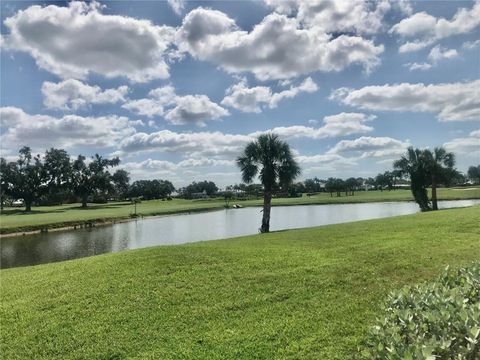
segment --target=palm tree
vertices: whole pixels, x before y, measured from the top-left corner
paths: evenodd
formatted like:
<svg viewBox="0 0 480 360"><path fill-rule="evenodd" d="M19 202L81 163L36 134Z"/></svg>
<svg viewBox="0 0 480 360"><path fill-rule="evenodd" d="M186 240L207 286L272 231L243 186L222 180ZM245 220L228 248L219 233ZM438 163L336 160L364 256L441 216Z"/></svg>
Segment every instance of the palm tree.
<svg viewBox="0 0 480 360"><path fill-rule="evenodd" d="M423 211L430 210L427 191L428 182L429 182L425 158L425 154L422 150L409 147L406 154L404 155L398 160L394 162L394 168L402 174L410 175L411 185L411 190L415 200Z"/></svg>
<svg viewBox="0 0 480 360"><path fill-rule="evenodd" d="M242 180L246 183L251 183L258 174L263 186L263 195L264 199L262 224L260 230L261 233L269 232L270 215L272 194L275 189L282 185L289 185L300 173L300 168L295 160L288 144L280 139L275 134L270 133L261 135L255 140L247 144L242 155L237 158L237 164L240 168L242 173Z"/></svg>
<svg viewBox="0 0 480 360"><path fill-rule="evenodd" d="M445 148L441 147L435 147L433 151L428 150L424 150L424 157L426 162L426 166L431 182L432 194L431 198L433 210L438 210L437 197L437 193L436 189L439 181L448 182L449 175L453 174L455 162L455 156L452 152L447 152Z"/></svg>

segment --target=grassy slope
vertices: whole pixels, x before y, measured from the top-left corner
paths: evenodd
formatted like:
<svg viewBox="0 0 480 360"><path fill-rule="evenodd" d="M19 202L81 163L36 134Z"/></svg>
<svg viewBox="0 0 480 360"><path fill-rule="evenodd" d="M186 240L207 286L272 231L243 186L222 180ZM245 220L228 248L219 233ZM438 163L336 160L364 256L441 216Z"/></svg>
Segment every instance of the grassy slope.
<svg viewBox="0 0 480 360"><path fill-rule="evenodd" d="M388 290L435 277L445 265L462 266L480 257L480 206L384 219L251 236L242 238L167 247L157 247L33 267L1 270L1 350L5 359L39 358L90 359L134 358L139 359L259 359L287 358L296 359L349 359L356 350Z"/></svg>
<svg viewBox="0 0 480 360"><path fill-rule="evenodd" d="M24 214L21 209L11 209L4 211L0 218L0 233L34 230L46 225L59 227L77 222L92 220L123 218L128 218L133 211L133 205L126 203L112 203L104 205L92 205L87 209L81 209L78 204L48 207L38 207L30 214ZM272 200L274 205L322 204L329 203L388 201L413 200L409 190L396 190L391 192L383 191L357 192L355 196L332 197L328 194L320 194L311 197L276 199ZM185 200L177 199L172 201L145 201L138 205L137 212L146 215L155 215L223 208L224 200ZM439 199L455 199L480 198L480 187L472 190L439 189ZM261 200L240 201L243 206L261 206Z"/></svg>

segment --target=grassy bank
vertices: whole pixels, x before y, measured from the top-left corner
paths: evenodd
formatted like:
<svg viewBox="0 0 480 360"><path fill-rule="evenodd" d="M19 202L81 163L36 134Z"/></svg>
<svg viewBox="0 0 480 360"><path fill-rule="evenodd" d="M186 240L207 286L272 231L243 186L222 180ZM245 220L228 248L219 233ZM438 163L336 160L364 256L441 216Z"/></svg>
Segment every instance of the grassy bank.
<svg viewBox="0 0 480 360"><path fill-rule="evenodd" d="M7 359L43 358L82 359L272 359L279 358L302 359L351 359L373 321L385 294L391 289L433 278L448 264L455 268L480 258L480 207L426 213L387 219L367 221L177 246L151 248L32 267L1 270L1 357Z"/></svg>
<svg viewBox="0 0 480 360"><path fill-rule="evenodd" d="M122 203L96 204L90 204L88 209L82 209L79 204L45 207L35 207L32 213L26 214L19 208L4 210L0 216L0 234L37 230L43 227L60 227L78 225L87 221L102 222L129 218L134 211L133 205L126 202ZM355 196L348 196L332 197L325 192L311 197L273 199L273 205L295 205L368 202L413 200L410 190L396 190L394 191L364 191L355 193ZM225 203L222 199L202 200L188 200L176 199L171 201L145 201L137 205L137 213L146 216L210 210L223 208ZM439 199L446 200L480 198L480 187L475 188L449 189L439 189L438 194ZM262 199L237 202L244 206L258 206L262 205Z"/></svg>

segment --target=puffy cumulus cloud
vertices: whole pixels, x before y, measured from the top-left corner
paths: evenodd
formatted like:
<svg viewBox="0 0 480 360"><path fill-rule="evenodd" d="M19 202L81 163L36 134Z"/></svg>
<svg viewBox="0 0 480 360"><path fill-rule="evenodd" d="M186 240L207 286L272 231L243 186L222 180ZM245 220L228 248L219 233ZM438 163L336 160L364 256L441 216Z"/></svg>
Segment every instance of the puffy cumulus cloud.
<svg viewBox="0 0 480 360"><path fill-rule="evenodd" d="M180 153L187 157L231 157L239 154L247 143L259 135L268 132L273 132L286 139L301 138L308 138L317 139L370 132L374 129L364 123L373 120L375 116L358 113L342 113L324 117L324 126L317 128L301 126L278 127L264 131L259 131L244 135L238 134L227 134L220 132L212 132L180 133L167 130L163 130L149 134L140 132L127 137L119 143L119 154L128 154L140 152L163 152Z"/></svg>
<svg viewBox="0 0 480 360"><path fill-rule="evenodd" d="M168 5L169 5L174 12L178 15L181 15L185 7L185 1L183 0L167 0Z"/></svg>
<svg viewBox="0 0 480 360"><path fill-rule="evenodd" d="M466 154L469 156L476 157L478 158L480 155L480 129L470 132L469 137L451 139L453 140L445 143L444 146L447 150L455 153Z"/></svg>
<svg viewBox="0 0 480 360"><path fill-rule="evenodd" d="M262 105L267 104L270 102L273 93L269 87L265 86L248 87L245 80L240 82L229 87L226 91L226 95L222 101L222 105L228 106L234 108L243 112L258 113L262 112Z"/></svg>
<svg viewBox="0 0 480 360"><path fill-rule="evenodd" d="M260 113L262 110L262 105L267 105L271 108L277 107L279 102L284 99L297 97L296 96L303 92L311 93L317 91L318 87L314 81L309 76L298 86L291 85L289 89L274 93L268 86L258 86L249 88L245 79L243 79L238 83L232 86L227 89L225 98L222 100L222 104L244 112L249 112Z"/></svg>
<svg viewBox="0 0 480 360"><path fill-rule="evenodd" d="M294 138L306 138L319 139L333 137L346 136L356 134L367 133L373 131L373 128L365 124L367 122L377 118L374 116L361 113L342 113L334 115L328 116L323 118L324 126L317 128L298 125L286 127L278 127L265 131L260 131L250 134L252 136L257 136L266 132L273 132L281 137L289 139Z"/></svg>
<svg viewBox="0 0 480 360"><path fill-rule="evenodd" d="M451 20L436 17L424 12L415 13L409 17L402 20L390 29L390 33L397 34L406 39L413 39L412 41L408 41L401 45L399 49L400 52L407 52L420 50L434 43L439 40L455 35L470 33L480 26L480 1L477 0L470 9L464 8L460 8L455 14Z"/></svg>
<svg viewBox="0 0 480 360"><path fill-rule="evenodd" d="M447 49L438 45L434 47L433 47L430 52L428 56L428 58L431 62L436 63L444 59L450 59L458 56L458 52L454 49Z"/></svg>
<svg viewBox="0 0 480 360"><path fill-rule="evenodd" d="M318 88L317 84L308 76L299 86L291 86L288 90L284 90L277 93L273 93L271 99L269 103L270 108L274 108L277 107L278 103L284 99L292 98L296 97L299 93L303 92L310 93L317 92Z"/></svg>
<svg viewBox="0 0 480 360"><path fill-rule="evenodd" d="M149 92L149 98L133 100L126 102L122 107L138 114L150 117L157 116L162 116L171 123L176 125L195 124L198 126L205 126L207 121L216 120L229 115L228 111L212 101L205 95L192 95L180 96L175 94L175 90L171 85L154 89Z"/></svg>
<svg viewBox="0 0 480 360"><path fill-rule="evenodd" d="M336 99L347 105L358 107L363 109L389 111L401 111L408 112L412 111L437 113L440 120L445 121L455 121L480 120L480 80L470 81L472 82L457 83L435 84L426 85L422 83L413 84L409 83L394 84L394 85L369 86L357 89L340 88L331 93L330 99Z"/></svg>
<svg viewBox="0 0 480 360"><path fill-rule="evenodd" d="M253 139L249 135L226 134L219 132L213 132L179 133L166 130L160 131L148 134L144 133L137 133L122 140L119 144L120 154L136 153L141 152L160 152L179 153L186 157L208 157L212 158L220 156L232 158L240 153L244 146Z"/></svg>
<svg viewBox="0 0 480 360"><path fill-rule="evenodd" d="M133 175L138 177L139 175L149 177L152 175L160 175L160 174L172 176L177 176L185 171L188 172L193 168L206 168L220 166L234 166L236 161L230 160L202 158L190 158L176 162L161 160L156 160L150 158L142 161L130 162L126 162L122 167L126 169Z"/></svg>
<svg viewBox="0 0 480 360"><path fill-rule="evenodd" d="M289 15L295 15L299 22L305 26L311 27L316 26L321 28L326 32L346 32L364 34L371 34L376 33L384 28L384 18L388 15L394 12L411 15L412 10L408 1L397 1L381 0L377 1L351 0L312 0L308 1L296 0L265 0L266 4L275 9L277 12Z"/></svg>
<svg viewBox="0 0 480 360"><path fill-rule="evenodd" d="M127 118L118 116L86 117L74 115L67 115L60 118L44 115L31 115L18 108L12 107L2 107L0 110L1 126L4 130L0 139L3 147L14 149L27 144L33 148L43 150L50 147L60 147L71 148L76 146L113 147L121 140L134 134L136 125L142 125L137 121L131 121Z"/></svg>
<svg viewBox="0 0 480 360"><path fill-rule="evenodd" d="M83 79L92 72L108 77L124 76L133 82L144 82L154 79L169 78L169 68L164 58L174 34L174 29L166 26L156 26L146 20L140 20L124 16L102 14L100 5L95 2L88 4L72 0L67 7L53 5L45 6L31 6L6 19L3 23L10 33L4 36L2 47L12 50L27 52L35 59L38 66L63 78Z"/></svg>
<svg viewBox="0 0 480 360"><path fill-rule="evenodd" d="M316 71L339 71L353 64L359 64L369 71L381 62L378 57L383 51L383 45L376 46L373 41L357 36L342 35L337 37L332 36L319 27L303 28L296 18L290 18L283 14L273 13L267 16L249 32L239 29L234 20L220 11L207 9L199 7L186 15L180 28L177 33L176 43L180 51L187 52L197 59L208 61L217 64L230 73L251 72L260 80L279 79L285 79Z"/></svg>
<svg viewBox="0 0 480 360"><path fill-rule="evenodd" d="M86 107L90 104L102 104L124 102L127 94L129 90L128 86L121 86L115 89L109 89L103 90L98 86L91 86L74 79L69 79L58 83L48 82L44 82L41 89L44 98L43 102L46 107L51 109L70 110L75 110Z"/></svg>
<svg viewBox="0 0 480 360"><path fill-rule="evenodd" d="M408 67L410 71L419 70L428 70L434 66L440 61L446 59L450 59L454 58L458 56L457 50L453 49L447 49L438 45L433 47L428 56L428 60L431 62L417 63L408 63L403 65Z"/></svg>
<svg viewBox="0 0 480 360"><path fill-rule="evenodd" d="M228 111L212 101L205 95L189 95L185 96L176 97L175 107L167 112L164 118L171 123L176 125L195 124L202 127L206 125L205 121L215 120L230 115Z"/></svg>
<svg viewBox="0 0 480 360"><path fill-rule="evenodd" d="M363 136L353 140L343 140L339 142L326 153L329 154L333 154L344 155L349 154L353 156L358 156L359 158L382 157L387 156L400 155L404 153L407 147L411 145L408 141L402 141L388 137L367 137Z"/></svg>
<svg viewBox="0 0 480 360"><path fill-rule="evenodd" d="M165 107L174 104L176 98L175 89L170 85L159 88L153 89L149 92L149 98L140 99L127 101L122 107L135 113L149 117L159 116L163 116L165 112Z"/></svg>

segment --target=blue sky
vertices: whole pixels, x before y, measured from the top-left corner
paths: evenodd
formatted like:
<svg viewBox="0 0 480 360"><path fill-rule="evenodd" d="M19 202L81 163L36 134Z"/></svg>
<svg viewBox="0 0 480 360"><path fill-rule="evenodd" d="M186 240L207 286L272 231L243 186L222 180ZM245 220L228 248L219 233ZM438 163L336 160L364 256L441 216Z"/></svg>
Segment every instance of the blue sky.
<svg viewBox="0 0 480 360"><path fill-rule="evenodd" d="M257 1L188 2L173 0L167 1L85 3L4 1L0 4L2 21L1 82L1 155L12 159L22 145L29 145L39 153L50 147L63 147L71 154L120 156L124 168L131 172L133 178L167 178L180 186L195 180L211 179L222 186L241 181L234 160L245 144L261 132L274 131L291 144L303 169L302 178L340 176L371 176L391 168L392 161L400 156L408 146L423 147L445 146L457 154L457 168L462 171L480 162L480 2L444 1L409 2L380 0L376 2L271 0Z"/></svg>

